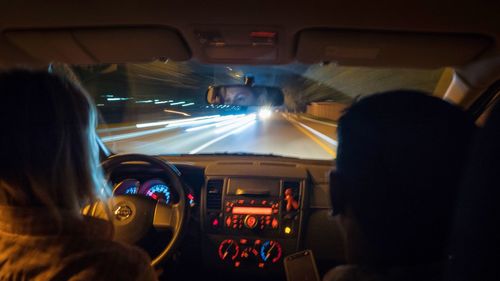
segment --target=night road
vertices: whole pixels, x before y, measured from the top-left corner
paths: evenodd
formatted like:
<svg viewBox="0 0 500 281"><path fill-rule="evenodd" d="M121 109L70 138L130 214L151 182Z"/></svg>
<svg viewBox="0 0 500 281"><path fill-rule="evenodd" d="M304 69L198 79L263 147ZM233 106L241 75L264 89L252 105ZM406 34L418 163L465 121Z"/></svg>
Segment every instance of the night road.
<svg viewBox="0 0 500 281"><path fill-rule="evenodd" d="M189 117L172 120L161 120L99 130L100 137L110 149L115 152L138 153L154 155L169 154L190 154L221 153L225 152L234 153L240 152L245 153L270 154L311 159L331 159L335 157L336 145L335 136L336 124L294 115L274 112L267 118L263 118L257 114L235 115L223 116L213 115L198 117Z"/></svg>

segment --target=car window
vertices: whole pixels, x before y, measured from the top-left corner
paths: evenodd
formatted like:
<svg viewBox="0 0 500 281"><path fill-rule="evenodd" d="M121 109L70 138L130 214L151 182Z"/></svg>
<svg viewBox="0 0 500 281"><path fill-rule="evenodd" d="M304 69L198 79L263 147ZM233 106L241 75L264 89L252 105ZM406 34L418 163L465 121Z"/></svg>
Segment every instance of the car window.
<svg viewBox="0 0 500 281"><path fill-rule="evenodd" d="M83 85L92 95L101 115L98 131L103 141L112 151L120 153L171 154L207 154L216 153L265 154L312 159L331 159L336 157L336 121L344 109L355 100L374 93L397 89L412 89L424 91L437 96L443 95L446 72L442 69L432 69L428 70L339 66L334 64L303 65L299 64L266 66L234 65L208 65L195 62L156 61L148 64L117 64L82 66L74 66L73 70ZM283 105L272 107L213 105L206 103L206 93L208 86L242 84L250 76L256 85L275 86L282 89L285 97Z"/></svg>

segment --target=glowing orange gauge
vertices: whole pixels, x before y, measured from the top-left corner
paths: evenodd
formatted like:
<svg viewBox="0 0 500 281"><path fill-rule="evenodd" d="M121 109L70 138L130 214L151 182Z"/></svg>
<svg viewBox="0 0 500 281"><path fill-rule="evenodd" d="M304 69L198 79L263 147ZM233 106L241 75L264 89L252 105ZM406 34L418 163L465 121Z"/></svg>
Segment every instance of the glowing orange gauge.
<svg viewBox="0 0 500 281"><path fill-rule="evenodd" d="M273 263L275 263L280 260L280 259L282 255L282 250L281 246L278 242L274 241L265 241L262 245L260 250L260 254L263 261L266 262L270 261Z"/></svg>
<svg viewBox="0 0 500 281"><path fill-rule="evenodd" d="M220 245L218 250L219 258L222 260L235 260L239 253L239 246L234 240L228 239L223 241Z"/></svg>

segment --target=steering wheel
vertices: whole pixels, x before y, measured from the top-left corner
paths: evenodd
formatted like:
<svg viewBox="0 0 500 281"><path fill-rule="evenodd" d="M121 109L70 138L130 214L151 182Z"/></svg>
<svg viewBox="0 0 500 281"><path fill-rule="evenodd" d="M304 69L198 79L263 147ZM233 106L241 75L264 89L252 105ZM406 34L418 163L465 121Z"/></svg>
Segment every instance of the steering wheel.
<svg viewBox="0 0 500 281"><path fill-rule="evenodd" d="M130 244L134 244L147 236L149 230L153 227L158 230L172 230L172 237L157 257L151 257L153 266L172 254L180 243L181 237L187 223L189 209L186 203L186 193L183 185L180 179L180 174L174 166L154 157L140 154L123 154L112 156L102 162L102 166L107 175L111 175L115 169L128 162L144 162L156 168L161 169L161 172L168 177L172 188L176 191L179 196L179 201L175 204L166 204L145 196L129 195L117 195L110 198L108 204L112 217L111 219L114 225L114 240Z"/></svg>

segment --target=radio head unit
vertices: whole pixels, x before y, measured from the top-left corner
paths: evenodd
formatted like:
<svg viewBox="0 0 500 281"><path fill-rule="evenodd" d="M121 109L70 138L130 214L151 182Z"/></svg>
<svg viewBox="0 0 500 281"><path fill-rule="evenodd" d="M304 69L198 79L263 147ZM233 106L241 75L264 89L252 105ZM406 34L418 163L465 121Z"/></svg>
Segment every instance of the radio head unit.
<svg viewBox="0 0 500 281"><path fill-rule="evenodd" d="M276 237L282 236L287 237L293 236L298 230L300 211L300 203L301 185L299 181L286 181L279 179L269 179L241 178L228 178L221 184L220 197L222 210L215 215L211 214L214 221L211 225L216 228L216 232L222 232L229 235L242 235ZM289 205L286 200L295 200L293 205L293 210L290 210Z"/></svg>

